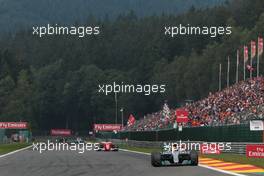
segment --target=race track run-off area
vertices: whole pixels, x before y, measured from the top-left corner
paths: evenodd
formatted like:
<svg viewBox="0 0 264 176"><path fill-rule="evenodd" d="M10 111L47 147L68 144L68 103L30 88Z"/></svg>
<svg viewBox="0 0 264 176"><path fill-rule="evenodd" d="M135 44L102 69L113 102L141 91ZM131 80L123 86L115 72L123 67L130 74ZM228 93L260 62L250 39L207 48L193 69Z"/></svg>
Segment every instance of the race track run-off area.
<svg viewBox="0 0 264 176"><path fill-rule="evenodd" d="M1 176L74 176L217 176L230 175L230 174L200 166L191 166L169 167L161 167L155 168L150 165L150 156L145 154L135 153L126 151L112 152L105 152L87 151L82 154L80 154L74 151L46 151L41 154L36 151L32 151L32 147L25 150L11 154L1 158L0 159ZM262 175L262 174L251 173L250 175ZM243 175L248 175L250 174L240 174Z"/></svg>
<svg viewBox="0 0 264 176"><path fill-rule="evenodd" d="M255 173L255 174L259 173L263 173L264 176L264 169L248 164L242 164L231 162L226 162L209 158L201 158L200 160L200 164L201 164L218 169L226 171L228 171L236 173Z"/></svg>

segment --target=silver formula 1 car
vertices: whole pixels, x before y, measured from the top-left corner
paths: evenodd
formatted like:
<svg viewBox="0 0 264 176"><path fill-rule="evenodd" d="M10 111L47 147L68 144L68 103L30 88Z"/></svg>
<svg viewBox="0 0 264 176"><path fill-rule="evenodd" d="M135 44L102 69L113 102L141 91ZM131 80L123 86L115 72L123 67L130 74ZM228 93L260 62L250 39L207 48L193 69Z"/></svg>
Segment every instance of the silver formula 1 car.
<svg viewBox="0 0 264 176"><path fill-rule="evenodd" d="M151 153L151 162L152 166L156 167L163 166L177 166L188 165L197 166L199 161L198 160L198 154L196 151L192 150L193 151L188 151L170 152L172 151L166 152L157 152Z"/></svg>

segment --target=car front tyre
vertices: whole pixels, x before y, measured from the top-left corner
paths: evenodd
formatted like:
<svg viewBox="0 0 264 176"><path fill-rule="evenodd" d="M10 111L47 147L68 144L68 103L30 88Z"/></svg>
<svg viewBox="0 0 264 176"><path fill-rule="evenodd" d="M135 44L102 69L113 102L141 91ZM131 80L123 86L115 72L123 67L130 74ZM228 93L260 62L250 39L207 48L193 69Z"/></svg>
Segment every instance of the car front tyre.
<svg viewBox="0 0 264 176"><path fill-rule="evenodd" d="M151 153L151 162L152 166L157 167L161 166L161 154L157 152L153 152L155 153Z"/></svg>
<svg viewBox="0 0 264 176"><path fill-rule="evenodd" d="M198 165L199 161L198 157L198 153L195 151L191 151L190 153L191 165L196 166Z"/></svg>

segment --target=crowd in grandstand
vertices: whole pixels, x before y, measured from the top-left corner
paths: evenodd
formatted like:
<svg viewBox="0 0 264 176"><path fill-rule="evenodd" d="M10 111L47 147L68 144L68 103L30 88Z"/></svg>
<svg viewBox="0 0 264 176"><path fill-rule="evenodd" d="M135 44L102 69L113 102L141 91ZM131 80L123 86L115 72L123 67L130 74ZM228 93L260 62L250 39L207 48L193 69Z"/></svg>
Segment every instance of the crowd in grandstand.
<svg viewBox="0 0 264 176"><path fill-rule="evenodd" d="M187 126L215 126L232 124L236 124L247 123L249 119L258 118L264 118L264 77L259 77L257 78L249 79L245 81L242 81L230 87L218 92L214 93L209 93L209 96L199 101L192 103L188 103L183 107L180 108L186 109L189 113L189 122L182 125ZM142 131L169 128L175 127L176 123L175 109L169 109L167 104L165 103L163 108L164 109L158 112L146 115L145 117L141 119L136 121L133 125L127 126L125 130L129 130Z"/></svg>

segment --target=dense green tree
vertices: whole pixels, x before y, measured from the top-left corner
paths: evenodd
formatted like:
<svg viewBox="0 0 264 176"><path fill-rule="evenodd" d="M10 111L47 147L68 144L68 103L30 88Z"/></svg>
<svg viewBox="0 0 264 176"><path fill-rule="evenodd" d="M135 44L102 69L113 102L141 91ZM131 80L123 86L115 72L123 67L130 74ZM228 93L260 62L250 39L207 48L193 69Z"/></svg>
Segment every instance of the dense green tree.
<svg viewBox="0 0 264 176"><path fill-rule="evenodd" d="M0 41L0 120L25 120L30 122L33 129L46 130L53 128L70 128L76 131L87 131L95 123L115 123L115 93L107 95L99 91L99 85L116 83L121 84L166 84L166 92L148 95L132 93L118 93L118 123L121 123L119 108L124 107L125 122L130 113L134 114L136 118L141 118L147 113L158 111L166 99L171 107L181 106L186 100L197 100L207 96L209 92L214 92L218 90L218 81L219 63L223 64L222 77L222 87L226 87L227 55L231 61L230 83L235 83L236 49L240 49L240 65L239 69L240 81L242 77L242 49L244 44L249 44L250 40L257 40L258 35L262 35L264 31L263 1L257 0L248 1L244 0L239 0L240 4L233 1L220 6L204 8L192 8L187 12L176 15L172 13L151 15L142 14L136 10L121 14L115 14L116 18L108 17L104 15L102 19L98 20L98 14L82 20L75 22L75 18L79 18L78 14L66 18L66 22L87 25L93 24L101 26L101 34L97 36L89 36L82 38L74 36L47 36L40 38L32 35L30 30L21 30L9 37L3 37ZM176 26L180 24L195 26L232 26L232 35L212 37L204 35L190 35L170 37L164 35L164 26ZM47 19L53 18L48 13L57 9L57 3L52 4L53 0L46 3L52 5L48 11L36 10L48 15ZM194 7L202 7L210 1L194 2ZM18 1L13 7L20 10ZM135 9L143 8L139 3ZM183 3L183 9L190 8ZM60 15L55 15L54 19L59 19ZM159 9L168 7L160 5ZM261 69L264 63L261 58ZM125 7L125 2L119 5ZM263 68L259 73L264 74ZM34 3L29 7L35 7Z"/></svg>

